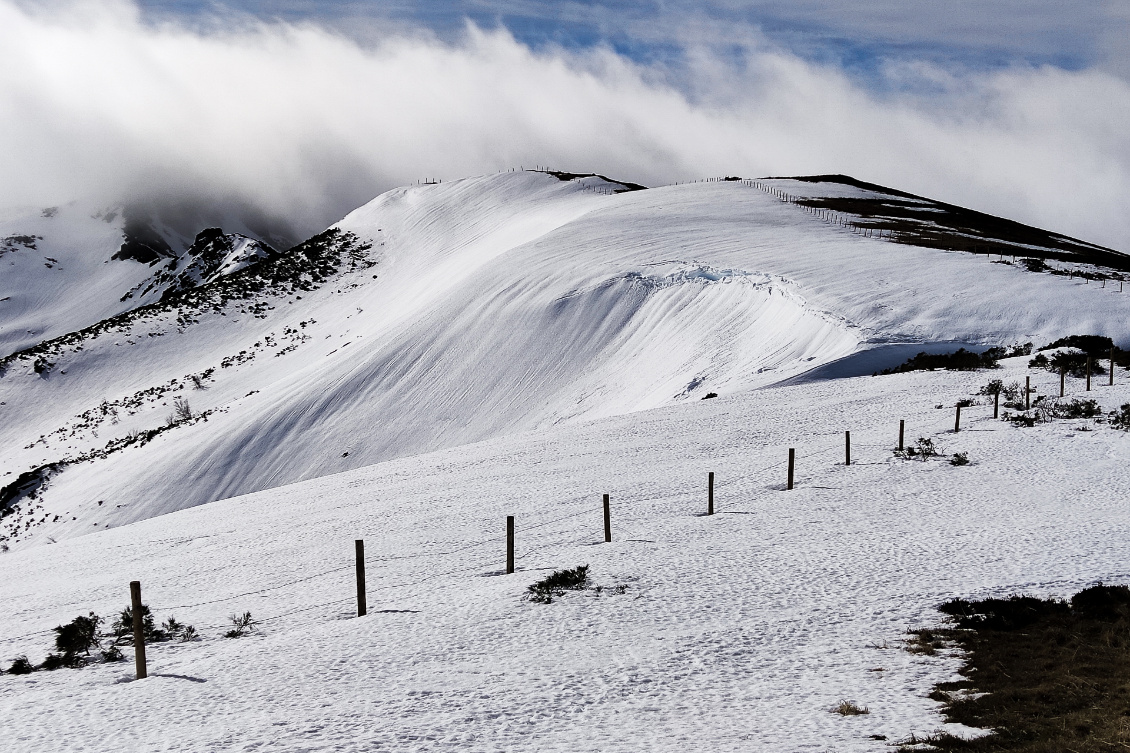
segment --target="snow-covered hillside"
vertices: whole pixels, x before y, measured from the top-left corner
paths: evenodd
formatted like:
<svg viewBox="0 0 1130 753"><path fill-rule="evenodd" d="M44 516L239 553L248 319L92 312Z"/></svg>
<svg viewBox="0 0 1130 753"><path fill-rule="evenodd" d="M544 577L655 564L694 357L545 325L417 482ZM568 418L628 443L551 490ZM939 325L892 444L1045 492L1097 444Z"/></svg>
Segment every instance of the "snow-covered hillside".
<svg viewBox="0 0 1130 753"><path fill-rule="evenodd" d="M184 290L234 272L277 253L266 244L242 234L208 230L194 238L183 238L167 226L130 217L123 208L98 208L78 201L59 207L13 209L0 214L0 358L91 325L160 298L169 291Z"/></svg>
<svg viewBox="0 0 1130 753"><path fill-rule="evenodd" d="M877 344L955 342L1007 344L1088 332L1125 340L1130 297L1096 276L1119 269L1125 257L1085 244L1041 247L1007 227L1000 238L971 226L930 233L929 246L909 245L907 223L930 224L906 209L886 227L873 208L908 200L835 180L716 181L638 190L602 179L515 172L391 191L349 215L328 231L277 257L264 256L256 266L1 361L0 478L15 501L2 531L11 546L60 540L210 501L397 458L507 435L698 400L708 392L729 395L771 385ZM945 250L946 237L984 235L967 251ZM1076 257L1094 281L1056 272ZM1000 254L1018 251L1048 262L1003 264ZM945 207L914 198L915 207L948 221ZM821 204L855 197L871 205Z"/></svg>
<svg viewBox="0 0 1130 753"><path fill-rule="evenodd" d="M22 652L38 663L51 645L51 628L92 610L106 617L124 608L134 579L159 620L173 616L198 628L202 641L149 645L149 678L135 683L131 661L0 678L0 721L9 751L436 751L887 751L892 743L945 726L929 694L935 682L954 679L959 659L946 651L928 658L903 651L906 627L936 623L935 605L951 596L1070 593L1096 580L1126 583L1130 435L1089 421L1058 421L1023 430L994 419L986 401L964 410L962 432L953 434L954 404L995 378L1022 383L1028 374L1040 395L1058 390L1056 375L1024 368L1026 357L991 373L922 372L777 387L540 431L403 459L167 515L114 530L0 555L0 656L6 664ZM568 593L548 606L521 600L525 588L554 570L585 564L603 592ZM928 437L947 453L968 452L970 466L893 457L901 418L909 442ZM354 620L353 541L366 542L369 616ZM1097 382L1089 395L1108 408L1130 401L1130 383L1121 372L1113 389ZM229 615L248 611L262 622L259 636L225 640ZM505 515L516 515L517 573L503 575ZM797 449L796 489L783 491L788 446ZM610 493L613 543L603 544L602 493ZM705 518L707 472L716 472L716 515ZM842 699L870 709L867 715L844 717L831 712ZM844 466L843 430L852 431L853 464ZM1068 378L1068 393L1083 397L1083 382Z"/></svg>

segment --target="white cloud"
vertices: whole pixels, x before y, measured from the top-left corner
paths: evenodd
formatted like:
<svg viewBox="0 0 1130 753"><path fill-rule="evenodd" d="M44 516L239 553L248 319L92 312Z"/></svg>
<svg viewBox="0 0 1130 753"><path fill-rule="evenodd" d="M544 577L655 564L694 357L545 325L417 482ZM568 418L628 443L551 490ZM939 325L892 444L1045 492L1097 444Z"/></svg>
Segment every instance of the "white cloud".
<svg viewBox="0 0 1130 753"><path fill-rule="evenodd" d="M724 173L750 175L843 172L1130 250L1130 222L1124 209L1130 199L1130 85L1101 70L1020 69L994 73L953 72L926 65L891 67L901 85L876 95L835 69L814 65L782 51L749 46L740 65L692 48L678 88L664 84L664 73L646 69L606 50L533 52L504 33L470 30L455 44L399 31L368 47L315 26L247 22L209 33L141 22L133 5L95 3L37 12L0 0L0 204L49 204L88 194L108 201L157 194L243 199L296 223L302 232L313 232L385 188L427 177L452 178L534 163L575 170L595 170L650 184Z"/></svg>

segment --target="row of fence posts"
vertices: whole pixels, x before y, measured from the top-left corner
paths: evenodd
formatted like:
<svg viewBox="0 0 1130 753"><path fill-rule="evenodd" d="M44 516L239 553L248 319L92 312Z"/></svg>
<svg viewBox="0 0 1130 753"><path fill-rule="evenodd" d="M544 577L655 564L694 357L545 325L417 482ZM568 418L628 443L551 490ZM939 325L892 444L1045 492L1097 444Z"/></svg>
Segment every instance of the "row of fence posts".
<svg viewBox="0 0 1130 753"><path fill-rule="evenodd" d="M137 680L147 677L140 581L132 581L130 585L135 653L135 661ZM366 616L367 610L364 541L358 538L355 542L357 602L357 617ZM515 516L506 516L506 574L515 573ZM610 494L603 494L604 541L609 544L612 540ZM710 471L707 480L707 515L714 515L715 472ZM793 490L796 454L794 449L789 447L786 490ZM845 466L851 466L851 431L845 431ZM898 451L905 451L905 420L899 420ZM1025 410L1030 409L1031 377L1025 376ZM961 405L956 405L954 432L960 432ZM1000 390L994 394L993 418L999 418L999 406ZM1109 384L1114 385L1114 352L1112 348L1109 375ZM1087 358L1087 390L1090 391L1090 379L1093 359ZM1060 396L1064 396L1065 370L1060 370Z"/></svg>

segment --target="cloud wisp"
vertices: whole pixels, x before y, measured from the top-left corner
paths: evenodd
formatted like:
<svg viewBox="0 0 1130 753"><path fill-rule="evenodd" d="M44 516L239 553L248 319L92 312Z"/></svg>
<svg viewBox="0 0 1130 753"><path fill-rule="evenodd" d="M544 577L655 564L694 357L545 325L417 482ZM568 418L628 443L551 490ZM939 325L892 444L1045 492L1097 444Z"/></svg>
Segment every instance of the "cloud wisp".
<svg viewBox="0 0 1130 753"><path fill-rule="evenodd" d="M650 185L720 174L760 175L840 172L996 213L1130 251L1130 133L1130 84L1100 69L1015 68L992 72L956 72L925 63L894 62L881 73L894 83L876 94L834 67L814 64L752 36L739 42L740 54L720 58L709 48L686 48L684 71L649 68L602 47L583 50L530 49L503 30L485 32L472 26L454 43L402 29L365 45L315 25L248 21L211 25L207 31L142 21L135 6L118 3L72 4L47 13L0 0L0 205L47 205L85 196L104 201L177 198L246 204L289 223L298 236L315 232L382 190L428 177L449 179L535 163L573 170L595 170Z"/></svg>

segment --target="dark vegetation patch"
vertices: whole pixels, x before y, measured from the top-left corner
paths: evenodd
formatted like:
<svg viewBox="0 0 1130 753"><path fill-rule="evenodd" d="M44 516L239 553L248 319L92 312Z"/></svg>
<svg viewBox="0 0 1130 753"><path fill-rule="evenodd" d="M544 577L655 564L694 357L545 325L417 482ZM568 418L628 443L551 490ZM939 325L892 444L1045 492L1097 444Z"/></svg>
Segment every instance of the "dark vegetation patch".
<svg viewBox="0 0 1130 753"><path fill-rule="evenodd" d="M15 234L0 239L0 258L7 253L15 251L22 247L31 250L37 250L37 242L43 240L43 236Z"/></svg>
<svg viewBox="0 0 1130 753"><path fill-rule="evenodd" d="M952 353L932 354L922 352L898 366L882 370L879 374L884 375L922 370L931 370L941 369L963 371L998 368L998 360L1023 355L1028 355L1031 351L1031 343L1010 348L996 347L990 348L980 354L961 348Z"/></svg>
<svg viewBox="0 0 1130 753"><path fill-rule="evenodd" d="M109 318L83 329L38 344L0 359L0 377L14 364L21 361L50 363L66 349L81 349L84 342L109 332L132 333L135 325L143 321L175 319L178 326L185 327L198 323L199 316L209 311L224 314L223 307L231 301L243 304L240 312L264 319L270 307L266 299L271 296L282 296L315 290L339 273L369 268L377 264L367 255L372 244L362 243L356 235L332 228L311 238L276 258L266 260L235 273L221 277L207 284L178 292L167 298ZM148 336L162 336L164 331L155 331Z"/></svg>
<svg viewBox="0 0 1130 753"><path fill-rule="evenodd" d="M1122 274L1057 270L1047 267L1046 261L1096 265L1123 273L1130 272L1130 256L1114 250L1013 221L858 180L844 175L820 175L789 178L793 180L814 183L835 183L852 186L885 195L873 198L811 198L798 200L799 204L816 209L823 209L856 216L855 226L889 233L893 242L942 249L1020 257L1020 263L1028 270L1098 279L1123 279Z"/></svg>
<svg viewBox="0 0 1130 753"><path fill-rule="evenodd" d="M552 603L554 597L563 596L566 590L583 590L588 582L588 565L582 565L574 568L556 571L545 578L529 586L525 598L534 602L547 604Z"/></svg>
<svg viewBox="0 0 1130 753"><path fill-rule="evenodd" d="M7 670L8 674L21 675L41 670L49 671L64 668L80 668L92 663L121 661L125 658L120 647L134 643L132 606L127 606L112 620L108 632L100 629L105 620L93 612L78 616L69 623L54 627L54 651L49 653L40 665L35 665L25 655L17 656ZM159 628L148 605L141 604L142 635L146 644L177 640L184 642L197 640L199 636L193 626L184 624L170 616Z"/></svg>
<svg viewBox="0 0 1130 753"><path fill-rule="evenodd" d="M938 607L955 623L950 628L915 631L915 643L934 647L951 646L961 649L965 657L961 680L939 684L930 697L942 702L947 721L992 731L988 736L967 740L944 734L905 741L902 750L924 749L978 751L1022 751L1026 753L1089 753L1130 748L1130 587L1098 585L1076 593L1069 601L1022 596L974 601L955 599Z"/></svg>
<svg viewBox="0 0 1130 753"><path fill-rule="evenodd" d="M619 192L643 190L647 190L647 187L639 184L614 180L600 174L592 173L574 173L562 171L546 170L546 173L566 182L586 178L598 178L607 182L618 185L623 187L623 191L616 191Z"/></svg>
<svg viewBox="0 0 1130 753"><path fill-rule="evenodd" d="M1090 364L1092 377L1108 369L1112 355L1116 366L1130 368L1130 351L1124 350L1114 345L1110 337L1096 335L1074 335L1061 338L1038 349L1036 356L1030 360L1029 367L1046 369L1054 373L1063 372L1077 378L1084 378ZM1068 348L1073 350L1056 352L1050 356L1043 351ZM1099 360L1105 361L1105 367Z"/></svg>

